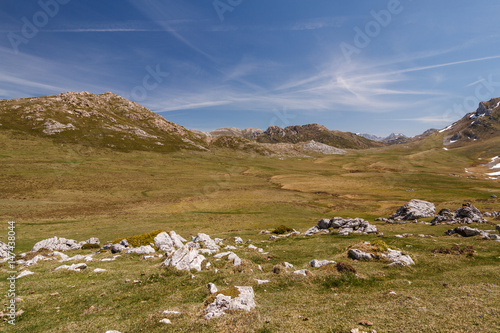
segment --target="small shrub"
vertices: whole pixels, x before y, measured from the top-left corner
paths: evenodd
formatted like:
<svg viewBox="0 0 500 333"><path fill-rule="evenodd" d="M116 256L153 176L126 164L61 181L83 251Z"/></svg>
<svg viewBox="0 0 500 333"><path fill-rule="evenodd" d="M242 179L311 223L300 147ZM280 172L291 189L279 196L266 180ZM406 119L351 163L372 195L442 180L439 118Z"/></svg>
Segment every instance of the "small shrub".
<svg viewBox="0 0 500 333"><path fill-rule="evenodd" d="M385 252L387 251L389 247L384 241L378 239L373 241L372 240L371 244L376 247L379 252Z"/></svg>
<svg viewBox="0 0 500 333"><path fill-rule="evenodd" d="M284 225L281 225L277 227L271 232L274 234L284 234L289 232L293 232L293 229Z"/></svg>
<svg viewBox="0 0 500 333"><path fill-rule="evenodd" d="M209 296L204 302L205 306L207 306L212 303L213 303L217 295L222 294L226 296L230 296L233 299L239 296L240 295L240 291L234 286L228 288L217 292Z"/></svg>
<svg viewBox="0 0 500 333"><path fill-rule="evenodd" d="M89 249L99 249L101 248L99 244L89 244L87 243L82 246L83 251L84 250Z"/></svg>
<svg viewBox="0 0 500 333"><path fill-rule="evenodd" d="M154 238L160 233L164 231L162 230L156 230L151 232L132 236L128 237L119 238L112 242L114 244L118 243L122 240L126 238L130 246L137 247L141 246L148 245L151 243L154 243Z"/></svg>
<svg viewBox="0 0 500 333"><path fill-rule="evenodd" d="M343 274L347 274L351 273L352 274L356 274L357 271L356 270L353 266L347 263L343 262L339 262L336 264L336 268L339 273Z"/></svg>

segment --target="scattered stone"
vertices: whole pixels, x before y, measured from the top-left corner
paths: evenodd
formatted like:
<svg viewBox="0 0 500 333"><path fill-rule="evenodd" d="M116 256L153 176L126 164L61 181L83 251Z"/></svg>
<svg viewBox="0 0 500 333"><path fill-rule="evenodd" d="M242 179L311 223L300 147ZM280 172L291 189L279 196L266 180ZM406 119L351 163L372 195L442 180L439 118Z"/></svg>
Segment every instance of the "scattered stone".
<svg viewBox="0 0 500 333"><path fill-rule="evenodd" d="M166 310L162 312L164 313L163 314L167 315L172 314L176 314L174 315L180 314L182 313L177 311L171 310Z"/></svg>
<svg viewBox="0 0 500 333"><path fill-rule="evenodd" d="M304 234L306 236L311 236L317 233L321 230L319 227L315 226L307 230Z"/></svg>
<svg viewBox="0 0 500 333"><path fill-rule="evenodd" d="M300 269L302 270L297 270L293 272L293 274L306 276L310 274L312 274L306 269Z"/></svg>
<svg viewBox="0 0 500 333"><path fill-rule="evenodd" d="M59 250L63 251L70 250L77 250L81 248L81 247L75 240L63 238L56 237L58 236L40 241L35 244L30 252L37 252L42 249L45 249L49 251L54 251Z"/></svg>
<svg viewBox="0 0 500 333"><path fill-rule="evenodd" d="M217 250L220 248L219 247L215 242L215 241L211 239L209 235L202 233L198 233L196 237L192 237L191 241L195 243L201 243L205 249L213 250Z"/></svg>
<svg viewBox="0 0 500 333"><path fill-rule="evenodd" d="M20 272L16 278L18 279L22 277L34 274L34 272L27 270L22 270L24 271Z"/></svg>
<svg viewBox="0 0 500 333"><path fill-rule="evenodd" d="M124 245L120 244L112 244L111 247L111 252L114 253L119 253L125 250L127 248Z"/></svg>
<svg viewBox="0 0 500 333"><path fill-rule="evenodd" d="M313 259L315 260L311 260L309 263L310 266L315 268L319 268L326 265L330 264L334 264L336 263L335 261L327 260L321 260Z"/></svg>
<svg viewBox="0 0 500 333"><path fill-rule="evenodd" d="M248 244L248 249L255 250L259 249L255 246L256 245L251 244L249 246Z"/></svg>
<svg viewBox="0 0 500 333"><path fill-rule="evenodd" d="M105 269L97 268L92 271L96 273L104 272L107 270Z"/></svg>
<svg viewBox="0 0 500 333"><path fill-rule="evenodd" d="M445 234L448 235L458 234L464 237L480 236L484 237L488 237L490 233L483 231L476 228L472 228L465 226L461 226L463 227L458 227L446 231Z"/></svg>
<svg viewBox="0 0 500 333"><path fill-rule="evenodd" d="M142 246L134 248L130 248L124 253L146 254L156 253L153 247L149 245L145 245L147 246Z"/></svg>
<svg viewBox="0 0 500 333"><path fill-rule="evenodd" d="M196 269L197 271L201 271L201 263L206 259L203 255L199 254L198 249L193 249L186 245L187 246L183 246L173 253L171 257L167 258L162 265L165 266L172 266L180 270L187 270Z"/></svg>
<svg viewBox="0 0 500 333"><path fill-rule="evenodd" d="M78 245L82 247L82 246L86 244L95 245L99 245L100 243L99 239L95 237L93 237L85 241L79 242Z"/></svg>
<svg viewBox="0 0 500 333"><path fill-rule="evenodd" d="M184 246L184 244L187 240L183 238L174 231L170 231L169 235L173 242L175 247L178 248L180 248Z"/></svg>
<svg viewBox="0 0 500 333"><path fill-rule="evenodd" d="M497 196L493 194L494 195L489 196L492 198L497 198Z"/></svg>
<svg viewBox="0 0 500 333"><path fill-rule="evenodd" d="M256 282L257 280L258 285L265 284L265 283L269 283L272 281L270 280L263 280L255 279Z"/></svg>
<svg viewBox="0 0 500 333"><path fill-rule="evenodd" d="M228 245L223 249L230 250L235 250L238 249L234 246Z"/></svg>
<svg viewBox="0 0 500 333"><path fill-rule="evenodd" d="M175 250L174 243L170 236L165 232L160 232L154 239L155 246L161 251L168 252L176 251Z"/></svg>
<svg viewBox="0 0 500 333"><path fill-rule="evenodd" d="M291 264L287 262L285 262L283 263L285 268L288 269L294 268L295 267Z"/></svg>
<svg viewBox="0 0 500 333"><path fill-rule="evenodd" d="M9 251L11 248L6 244L0 241L0 258L8 258L9 256Z"/></svg>
<svg viewBox="0 0 500 333"><path fill-rule="evenodd" d="M230 251L226 251L228 252L223 252L218 254L214 256L214 258L219 259L220 259L227 256L228 258L228 260L232 260L235 267L241 265L241 259L234 253Z"/></svg>
<svg viewBox="0 0 500 333"><path fill-rule="evenodd" d="M363 219L359 218L349 218L345 219L340 217L334 217L332 220L324 219L319 220L317 225L309 229L304 233L307 237L322 232L328 232L327 228L339 229L339 235L348 235L351 233L362 233L364 234L377 233L378 231L376 227Z"/></svg>
<svg viewBox="0 0 500 333"><path fill-rule="evenodd" d="M359 323L359 325L366 326L373 326L373 322L366 320L361 320Z"/></svg>
<svg viewBox="0 0 500 333"><path fill-rule="evenodd" d="M168 324L171 325L172 323L169 319L165 318L159 321L159 322L164 324Z"/></svg>
<svg viewBox="0 0 500 333"><path fill-rule="evenodd" d="M386 253L387 254L382 254L382 256L392 262L390 266L394 265L398 265L407 266L414 265L415 263L412 258L408 255L403 255L400 251L389 249L388 249Z"/></svg>
<svg viewBox="0 0 500 333"><path fill-rule="evenodd" d="M348 257L355 260L368 260L375 259L375 255L371 253L364 252L358 249L350 249L348 252Z"/></svg>
<svg viewBox="0 0 500 333"><path fill-rule="evenodd" d="M252 287L244 287L236 286L235 288L239 291L239 295L233 299L231 296L227 296L223 294L218 294L215 298L213 302L204 310L207 313L204 318L208 320L215 317L219 317L223 315L228 311L237 310L242 310L249 311L255 308L256 305L254 299L254 292Z"/></svg>
<svg viewBox="0 0 500 333"><path fill-rule="evenodd" d="M78 264L74 264L67 266L69 265L63 265L56 268L53 270L65 269L71 271L80 271L87 268L87 265L84 263L80 263Z"/></svg>
<svg viewBox="0 0 500 333"><path fill-rule="evenodd" d="M240 237L235 237L234 240L236 244L241 244L243 243L243 239Z"/></svg>
<svg viewBox="0 0 500 333"><path fill-rule="evenodd" d="M389 219L398 221L405 220L405 221L434 216L436 208L434 204L430 202L425 201L416 199L412 199L407 203L399 208Z"/></svg>
<svg viewBox="0 0 500 333"><path fill-rule="evenodd" d="M208 286L209 292L210 294L214 294L218 292L218 290L215 284L211 283L209 283Z"/></svg>
<svg viewBox="0 0 500 333"><path fill-rule="evenodd" d="M37 255L31 259L24 262L24 266L30 266L35 265L38 261L46 259L47 258L41 255Z"/></svg>
<svg viewBox="0 0 500 333"><path fill-rule="evenodd" d="M60 294L57 292L53 292L55 293L51 293L50 296L57 296Z"/></svg>

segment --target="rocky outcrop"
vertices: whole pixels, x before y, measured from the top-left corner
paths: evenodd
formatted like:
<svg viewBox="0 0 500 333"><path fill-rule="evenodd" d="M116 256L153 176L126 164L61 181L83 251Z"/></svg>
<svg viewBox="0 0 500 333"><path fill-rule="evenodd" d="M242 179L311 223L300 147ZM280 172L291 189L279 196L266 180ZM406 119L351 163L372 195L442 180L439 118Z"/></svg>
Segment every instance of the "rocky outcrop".
<svg viewBox="0 0 500 333"><path fill-rule="evenodd" d="M169 253L176 250L175 249L174 242L170 236L165 232L160 232L154 239L155 246L161 251L163 251Z"/></svg>
<svg viewBox="0 0 500 333"><path fill-rule="evenodd" d="M81 248L78 242L72 239L60 238L56 236L52 238L47 239L37 242L33 247L31 251L33 252L37 252L42 249L45 249L50 251L54 251L58 250L60 251L73 250L77 250Z"/></svg>
<svg viewBox="0 0 500 333"><path fill-rule="evenodd" d="M201 244L203 248L205 248L211 250L218 250L219 246L215 243L215 241L211 239L209 235L202 233L198 233L196 237L192 237L192 242Z"/></svg>
<svg viewBox="0 0 500 333"><path fill-rule="evenodd" d="M255 298L254 292L252 287L245 287L235 286L238 292L238 296L234 297L225 295L221 293L216 296L213 302L209 304L205 310L206 314L204 318L208 320L214 318L222 316L228 311L233 311L237 310L250 311L256 307L254 296Z"/></svg>
<svg viewBox="0 0 500 333"><path fill-rule="evenodd" d="M335 217L332 219L323 219L319 220L317 225L311 228L305 232L305 236L310 236L319 233L324 230L331 228L339 230L339 235L348 235L351 233L359 233L366 234L377 233L378 231L375 225L373 225L363 219L359 218L355 218L353 219L349 218L345 219L340 217Z"/></svg>
<svg viewBox="0 0 500 333"><path fill-rule="evenodd" d="M417 218L433 217L435 213L436 209L434 204L430 202L425 201L416 199L412 199L407 203L399 208L390 218L389 216L389 220L399 221L403 220L405 221L419 219Z"/></svg>
<svg viewBox="0 0 500 333"><path fill-rule="evenodd" d="M315 152L328 155L341 154L345 154L346 152L345 150L341 149L322 143L311 140L311 141L307 143L302 145L303 149L306 150Z"/></svg>
<svg viewBox="0 0 500 333"><path fill-rule="evenodd" d="M234 266L238 266L241 265L241 260L236 254L231 251L226 251L228 252L224 252L214 255L215 260L216 259L220 259L227 256L228 260L232 260Z"/></svg>
<svg viewBox="0 0 500 333"><path fill-rule="evenodd" d="M176 268L179 270L188 270L194 269L201 272L201 263L207 259L197 251L198 250L185 245L177 250L168 258L163 262L162 266L171 266Z"/></svg>
<svg viewBox="0 0 500 333"><path fill-rule="evenodd" d="M479 209L478 209L470 203L466 203L452 213L450 210L446 209L441 210L434 218L431 222L432 225L443 224L464 224L479 223L483 223L487 222L483 217L483 215Z"/></svg>

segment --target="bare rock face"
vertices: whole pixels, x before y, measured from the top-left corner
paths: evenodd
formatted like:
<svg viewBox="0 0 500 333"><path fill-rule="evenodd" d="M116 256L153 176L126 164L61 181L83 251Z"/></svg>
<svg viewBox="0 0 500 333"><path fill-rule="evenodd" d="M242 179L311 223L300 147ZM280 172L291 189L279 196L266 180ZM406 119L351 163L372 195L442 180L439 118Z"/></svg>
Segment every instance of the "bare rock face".
<svg viewBox="0 0 500 333"><path fill-rule="evenodd" d="M171 257L165 260L162 265L165 266L172 266L180 270L187 270L196 269L197 271L201 271L201 266L202 262L206 259L203 255L199 254L198 250L185 245L173 253Z"/></svg>
<svg viewBox="0 0 500 333"><path fill-rule="evenodd" d="M68 130L76 130L75 126L70 123L66 124L63 124L51 119L47 119L45 123L43 125L44 128L43 133L50 135L51 135L62 132Z"/></svg>
<svg viewBox="0 0 500 333"><path fill-rule="evenodd" d="M395 214L393 214L389 219L400 220L414 220L419 218L428 217L433 217L435 213L436 209L434 204L430 202L425 201L416 199L413 199L398 209Z"/></svg>
<svg viewBox="0 0 500 333"><path fill-rule="evenodd" d="M46 249L50 251L54 251L58 250L62 251L71 250L77 250L82 247L75 240L56 237L52 238L46 239L36 243L31 251L36 252L42 249Z"/></svg>
<svg viewBox="0 0 500 333"><path fill-rule="evenodd" d="M250 311L256 307L254 296L255 298L254 292L252 287L243 287L237 286L235 287L239 292L239 296L232 298L231 296L227 296L223 294L218 294L215 299L204 311L207 313L204 318L208 320L212 318L219 317L223 315L228 311L241 310Z"/></svg>

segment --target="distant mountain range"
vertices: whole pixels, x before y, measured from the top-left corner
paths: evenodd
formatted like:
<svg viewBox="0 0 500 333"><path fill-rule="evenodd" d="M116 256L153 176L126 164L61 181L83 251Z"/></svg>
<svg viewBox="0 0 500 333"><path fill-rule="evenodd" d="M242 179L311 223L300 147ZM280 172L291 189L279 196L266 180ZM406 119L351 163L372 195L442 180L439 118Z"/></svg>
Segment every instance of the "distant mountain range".
<svg viewBox="0 0 500 333"><path fill-rule="evenodd" d="M97 95L86 92L70 92L51 96L4 100L0 100L0 130L11 130L49 138L61 143L74 143L92 146L102 146L120 150L145 150L169 152L183 149L192 150L231 149L257 152L263 154L279 154L284 153L303 154L305 150L331 154L343 153L343 149L362 149L409 142L419 140L442 133L444 145L448 145L452 148L499 136L500 130L500 97L481 103L476 111L468 114L460 120L441 130L431 129L417 136L409 138L399 133L394 133L384 138L368 134L359 134L330 130L319 124L300 125L284 127L272 126L265 130L253 128L240 129L232 127L226 127L207 132L190 130L169 121L139 104L109 92Z"/></svg>

